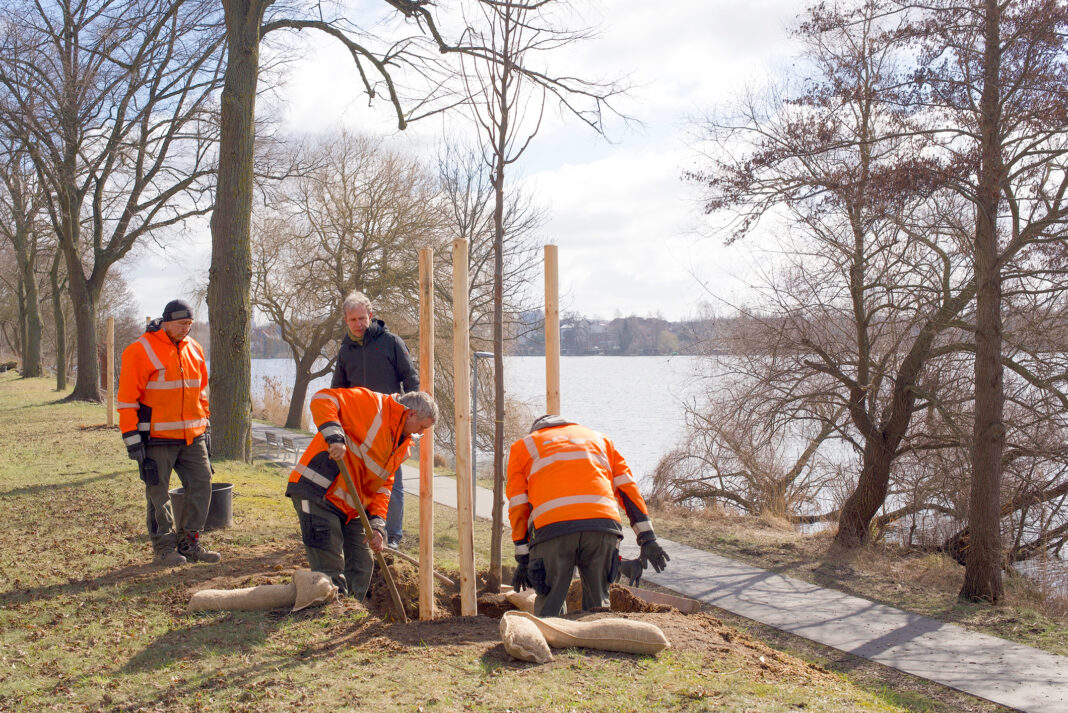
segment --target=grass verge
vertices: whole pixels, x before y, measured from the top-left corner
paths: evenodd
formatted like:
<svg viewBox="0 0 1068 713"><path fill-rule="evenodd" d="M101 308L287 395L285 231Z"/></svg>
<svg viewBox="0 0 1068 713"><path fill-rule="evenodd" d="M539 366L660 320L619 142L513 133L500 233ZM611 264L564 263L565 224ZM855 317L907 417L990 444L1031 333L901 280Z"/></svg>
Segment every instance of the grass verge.
<svg viewBox="0 0 1068 713"><path fill-rule="evenodd" d="M558 651L556 661L543 667L515 662L502 651L495 620L481 617L390 625L349 599L301 613L261 612L187 613L188 596L199 588L283 581L305 561L291 507L283 496L285 473L276 467L217 463L216 481L234 483L234 528L204 535L207 545L224 553L224 563L165 569L150 565L150 547L144 531L143 490L116 430L102 427L103 411L99 405L60 402L49 381L0 376L0 537L4 579L0 587L0 711L253 711L265 713L296 710L470 711L896 711L909 709L731 630L710 617L652 619L670 624L675 648L654 657L574 650ZM455 543L454 515L442 508L437 512L436 537L441 567L448 568L450 536ZM479 523L475 545L485 566L488 524ZM413 531L418 508L408 508L408 530Z"/></svg>

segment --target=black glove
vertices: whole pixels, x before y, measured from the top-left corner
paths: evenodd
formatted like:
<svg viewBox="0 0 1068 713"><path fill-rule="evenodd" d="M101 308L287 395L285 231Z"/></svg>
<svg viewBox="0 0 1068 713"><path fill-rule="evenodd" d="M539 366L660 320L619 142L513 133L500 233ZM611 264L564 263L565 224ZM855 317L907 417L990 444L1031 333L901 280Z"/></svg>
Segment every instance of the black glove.
<svg viewBox="0 0 1068 713"><path fill-rule="evenodd" d="M546 582L547 576L544 560L538 559L532 562L528 569L527 577L530 585L536 593L543 596L547 596L551 590L551 586Z"/></svg>
<svg viewBox="0 0 1068 713"><path fill-rule="evenodd" d="M657 573L662 572L666 567L666 563L671 559L655 539L649 539L641 545L640 552L640 560L643 570L651 563Z"/></svg>
<svg viewBox="0 0 1068 713"><path fill-rule="evenodd" d="M144 458L139 461L139 473L142 480L146 485L151 486L159 485L159 476L157 463L152 459Z"/></svg>
<svg viewBox="0 0 1068 713"><path fill-rule="evenodd" d="M145 459L146 455L146 449L143 441L139 441L133 445L127 445L128 457L139 462L139 463Z"/></svg>
<svg viewBox="0 0 1068 713"><path fill-rule="evenodd" d="M531 588L532 585L528 577L528 571L529 555L516 555L517 565L512 578L512 586L515 591L522 591L527 588Z"/></svg>

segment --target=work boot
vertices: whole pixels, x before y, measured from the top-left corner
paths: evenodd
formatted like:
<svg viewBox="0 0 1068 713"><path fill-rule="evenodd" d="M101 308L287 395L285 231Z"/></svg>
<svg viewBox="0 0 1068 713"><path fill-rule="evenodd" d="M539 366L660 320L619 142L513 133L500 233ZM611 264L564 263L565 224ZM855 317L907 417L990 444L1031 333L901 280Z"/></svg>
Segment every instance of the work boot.
<svg viewBox="0 0 1068 713"><path fill-rule="evenodd" d="M208 550L201 546L199 542L200 532L182 532L179 538L178 552L187 560L191 562L218 563L221 559L221 555L217 552Z"/></svg>
<svg viewBox="0 0 1068 713"><path fill-rule="evenodd" d="M153 560L153 564L160 565L167 567L172 567L179 566L187 562L186 557L174 550L169 550L164 552L157 552Z"/></svg>

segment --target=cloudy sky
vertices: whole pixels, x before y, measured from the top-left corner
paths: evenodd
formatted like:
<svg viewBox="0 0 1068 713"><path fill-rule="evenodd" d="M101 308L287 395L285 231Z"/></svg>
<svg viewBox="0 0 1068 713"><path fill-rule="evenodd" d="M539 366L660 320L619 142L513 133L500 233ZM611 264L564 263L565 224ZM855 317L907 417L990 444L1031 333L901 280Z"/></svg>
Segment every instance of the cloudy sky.
<svg viewBox="0 0 1068 713"><path fill-rule="evenodd" d="M569 48L566 62L593 77L626 77L633 88L617 107L641 125L612 125L607 141L576 121L549 120L513 172L548 214L540 239L559 246L562 308L597 317L659 314L673 320L695 315L704 301L722 311L724 304L745 300L747 281L758 258L747 244L726 247L709 234L695 187L681 180L682 171L697 165L692 128L703 116L751 88L787 71L795 51L787 32L804 4L801 0L675 0L657 4L646 0L603 0L582 4L587 22L601 30L597 38ZM441 122L433 120L398 133L385 109L369 109L355 90L355 79L338 70L352 64L336 46L310 46L276 97L289 131L322 132L341 128L385 133L391 141L415 151L429 151L442 132ZM180 246L144 248L122 267L145 316L157 315L171 297L187 294L206 278L210 255L210 238L205 221L187 227Z"/></svg>

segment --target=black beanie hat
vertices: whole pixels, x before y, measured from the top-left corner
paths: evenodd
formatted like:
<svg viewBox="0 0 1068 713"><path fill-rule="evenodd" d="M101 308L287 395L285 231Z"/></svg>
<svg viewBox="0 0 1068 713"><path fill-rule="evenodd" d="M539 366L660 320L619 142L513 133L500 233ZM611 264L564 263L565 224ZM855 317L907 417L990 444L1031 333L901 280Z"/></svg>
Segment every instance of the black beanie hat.
<svg viewBox="0 0 1068 713"><path fill-rule="evenodd" d="M164 309L162 317L163 322L185 319L193 319L193 312L189 304L185 300L177 299L169 302Z"/></svg>

